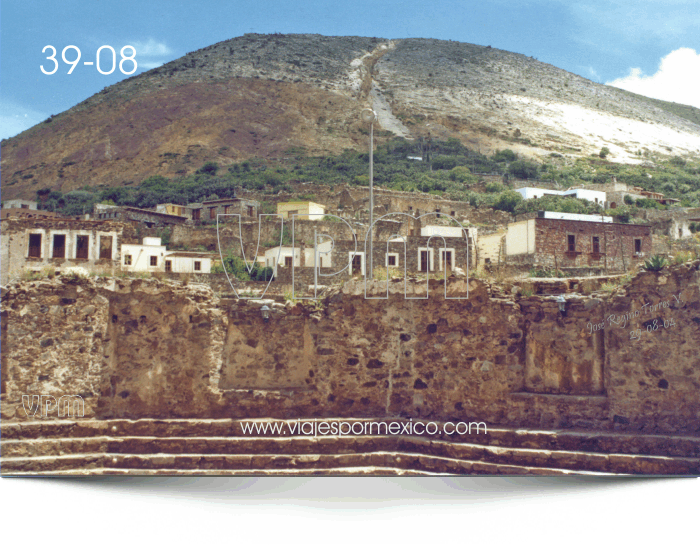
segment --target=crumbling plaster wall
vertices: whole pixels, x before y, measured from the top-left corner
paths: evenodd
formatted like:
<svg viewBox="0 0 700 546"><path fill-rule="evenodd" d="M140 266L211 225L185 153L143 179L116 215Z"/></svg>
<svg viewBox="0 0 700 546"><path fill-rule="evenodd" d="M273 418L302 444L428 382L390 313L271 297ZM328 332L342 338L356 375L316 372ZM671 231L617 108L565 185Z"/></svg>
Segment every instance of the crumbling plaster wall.
<svg viewBox="0 0 700 546"><path fill-rule="evenodd" d="M154 280L96 279L58 279L12 285L3 297L3 419L26 419L21 402L22 394L82 395L86 401L87 414L103 418L245 417L400 416L483 421L491 425L604 428L697 432L700 428L700 362L697 355L700 326L700 261L659 273L642 273L618 295L569 299L563 314L554 300L535 296L516 300L491 296L488 284L471 279L468 300L444 300L442 283L432 283L430 299L404 300L402 283L391 283L389 300L364 300L364 284L350 282L318 306L272 304L273 315L268 323L263 322L259 304L244 300L219 300L207 286L186 286ZM637 319L625 328L604 322L606 317L661 302L669 304ZM451 280L448 296L466 296L466 280ZM645 323L673 318L676 326L647 332ZM409 284L409 297L425 295L425 283ZM606 323L600 332L589 333L588 323ZM640 341L630 340L631 330L643 329ZM376 286L369 291L380 297L385 292Z"/></svg>

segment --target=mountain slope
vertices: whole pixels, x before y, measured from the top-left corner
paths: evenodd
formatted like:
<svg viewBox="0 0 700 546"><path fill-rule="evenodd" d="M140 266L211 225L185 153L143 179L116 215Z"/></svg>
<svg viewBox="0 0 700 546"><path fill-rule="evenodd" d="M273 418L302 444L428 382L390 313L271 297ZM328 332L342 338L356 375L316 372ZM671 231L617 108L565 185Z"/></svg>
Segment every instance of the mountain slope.
<svg viewBox="0 0 700 546"><path fill-rule="evenodd" d="M291 147L305 146L309 153L336 153L345 148L366 149L366 127L358 120L359 109L371 104L378 113L377 139L397 135L412 138L429 134L434 138L456 137L483 152L508 147L524 155L591 154L608 145L613 161L637 161L636 152L644 148L665 153L700 153L700 110L656 101L593 82L525 56L491 48L456 42L424 39L389 40L358 37L327 37L316 35L246 35L193 52L163 66L113 85L69 110L2 143L2 198L33 197L38 189L49 188L65 192L85 186L132 184L156 173L171 177L191 172L210 160L225 164L251 157L280 157Z"/></svg>

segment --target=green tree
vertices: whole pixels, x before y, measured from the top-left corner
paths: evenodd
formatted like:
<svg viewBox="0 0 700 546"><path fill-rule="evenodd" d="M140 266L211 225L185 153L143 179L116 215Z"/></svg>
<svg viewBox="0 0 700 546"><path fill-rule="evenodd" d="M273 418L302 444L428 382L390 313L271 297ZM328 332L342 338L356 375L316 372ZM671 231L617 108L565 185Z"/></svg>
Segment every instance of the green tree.
<svg viewBox="0 0 700 546"><path fill-rule="evenodd" d="M523 199L520 193L512 190L508 190L499 194L497 199L493 206L495 209L513 213L516 207Z"/></svg>
<svg viewBox="0 0 700 546"><path fill-rule="evenodd" d="M518 160L509 164L508 168L508 172L514 176L521 179L529 179L536 178L538 173L538 165L534 163L524 160Z"/></svg>

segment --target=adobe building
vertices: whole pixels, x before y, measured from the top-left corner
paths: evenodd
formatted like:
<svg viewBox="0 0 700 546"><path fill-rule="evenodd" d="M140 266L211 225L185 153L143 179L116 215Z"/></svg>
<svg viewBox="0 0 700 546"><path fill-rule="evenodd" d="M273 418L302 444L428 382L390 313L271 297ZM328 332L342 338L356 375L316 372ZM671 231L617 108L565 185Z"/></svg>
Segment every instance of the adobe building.
<svg viewBox="0 0 700 546"><path fill-rule="evenodd" d="M651 226L613 223L611 217L607 217L540 211L536 217L509 224L504 240L504 258L509 262L547 269L576 269L597 268L608 271L625 271L641 261L649 258L652 250Z"/></svg>
<svg viewBox="0 0 700 546"><path fill-rule="evenodd" d="M113 273L119 267L120 259L119 249L123 239L129 239L132 235L130 226L116 222L67 219L21 219L9 218L2 221L0 252L0 282L4 285L11 281L19 279L24 271L40 271L46 267L52 267L58 271L66 268L77 267L96 272Z"/></svg>

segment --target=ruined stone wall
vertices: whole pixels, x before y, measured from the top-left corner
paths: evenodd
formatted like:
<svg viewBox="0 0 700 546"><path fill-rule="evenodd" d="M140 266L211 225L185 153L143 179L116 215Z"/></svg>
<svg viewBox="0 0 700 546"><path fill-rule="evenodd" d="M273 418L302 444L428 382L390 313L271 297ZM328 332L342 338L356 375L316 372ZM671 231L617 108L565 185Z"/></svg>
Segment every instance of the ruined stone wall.
<svg viewBox="0 0 700 546"><path fill-rule="evenodd" d="M642 273L616 295L598 293L591 297L568 295L564 314L550 297L513 298L493 297L489 286L477 280L470 281L468 300L444 300L441 283L432 283L430 299L405 300L402 283L390 283L390 300L364 300L364 283L348 283L318 306L273 304L273 317L265 324L256 302L216 298L209 287L166 283L156 280L93 279L44 281L14 285L3 295L2 410L5 419L26 419L21 404L22 394L82 395L90 414L102 418L396 416L472 421L519 426L576 427L628 430L698 432L700 428L700 372L696 346L700 335L700 261L656 273ZM450 281L448 296L467 296L465 280ZM409 297L425 296L425 283L409 284ZM643 310L623 328L620 316ZM382 297L384 285L377 284L370 292ZM593 332L588 324L605 324ZM639 328L639 341L630 337ZM612 314L617 324L605 321Z"/></svg>
<svg viewBox="0 0 700 546"><path fill-rule="evenodd" d="M4 284L19 279L24 271L28 269L40 270L45 267L52 267L58 270L65 268L78 266L92 271L113 274L119 267L121 244L131 242L135 237L135 229L130 225L123 222L78 220L57 218L29 219L11 218L2 221L2 232L0 236L0 283ZM76 258L75 239L77 235L89 235L89 254L87 259ZM41 234L41 257L28 257L29 234ZM112 259L99 259L99 241L99 237L112 237ZM52 240L54 234L65 235L64 258L53 258Z"/></svg>

